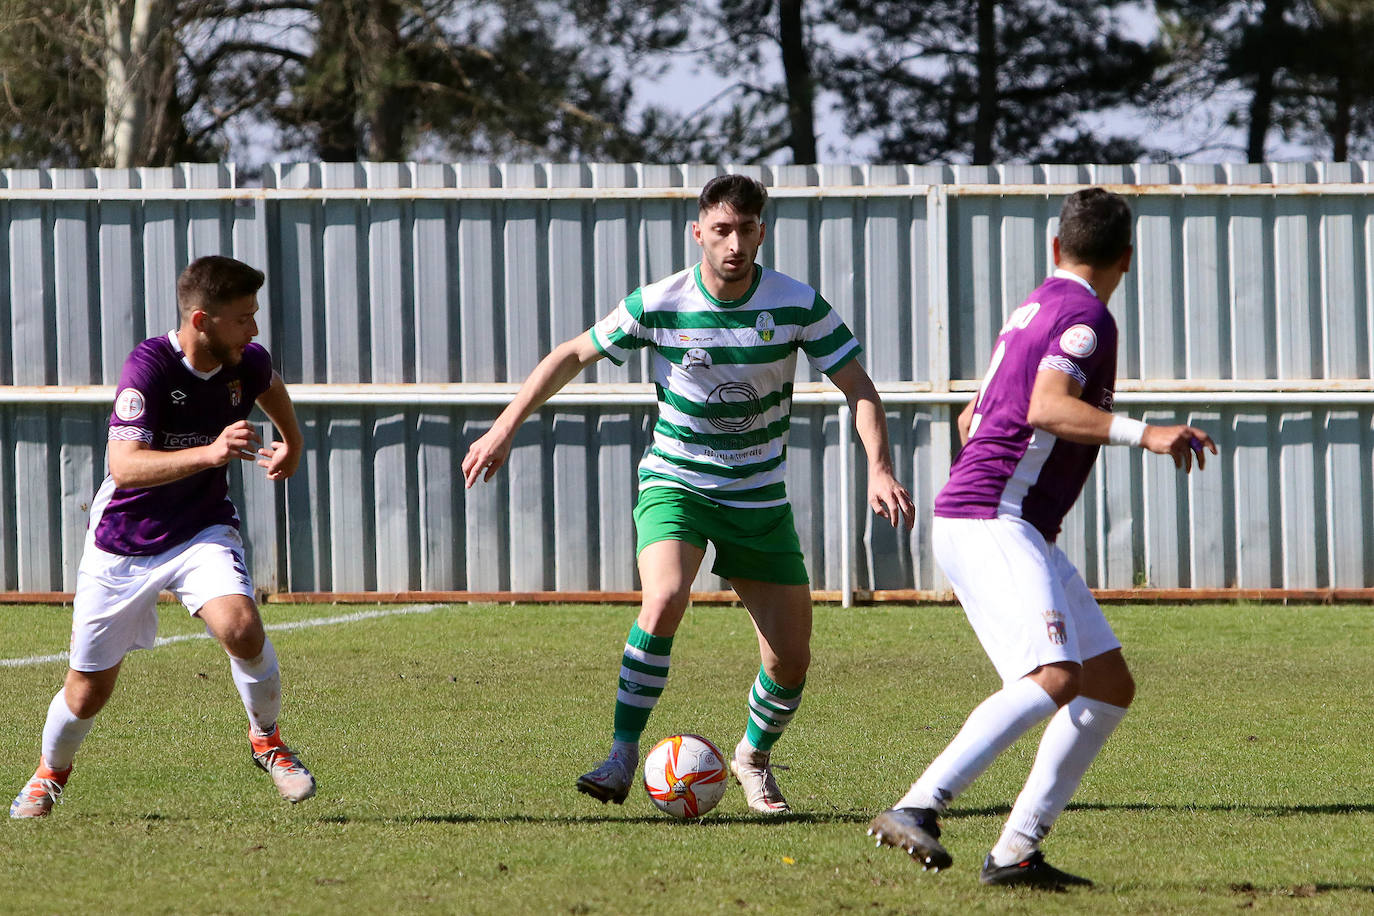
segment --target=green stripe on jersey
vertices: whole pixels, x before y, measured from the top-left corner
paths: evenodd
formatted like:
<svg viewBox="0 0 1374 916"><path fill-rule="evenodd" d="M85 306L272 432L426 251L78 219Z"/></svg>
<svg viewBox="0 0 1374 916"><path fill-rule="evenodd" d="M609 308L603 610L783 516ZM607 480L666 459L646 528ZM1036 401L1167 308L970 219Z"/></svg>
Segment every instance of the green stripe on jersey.
<svg viewBox="0 0 1374 916"><path fill-rule="evenodd" d="M837 329L819 340L811 341L805 341L802 345L807 355L814 359L821 359L841 349L851 342L856 342L854 337L846 326L840 325Z"/></svg>
<svg viewBox="0 0 1374 916"><path fill-rule="evenodd" d="M720 451L735 451L763 444L786 434L790 427L790 416L785 416L760 429L739 433L723 433L719 434L703 432L673 424L660 416L654 427L654 432L690 445L697 445Z"/></svg>
<svg viewBox="0 0 1374 916"><path fill-rule="evenodd" d="M815 308L782 307L778 308L754 308L732 312L690 311L657 311L642 316L635 316L646 328L661 329L700 329L719 328L726 329L753 328L758 316L766 311L773 319L776 326L789 325L806 326L816 319Z"/></svg>
<svg viewBox="0 0 1374 916"><path fill-rule="evenodd" d="M678 486L692 491L714 501L727 500L739 502L781 502L786 500L786 492L785 483L779 482L747 490L733 491L723 491L718 488L706 488L695 486L679 478L641 468L638 475L642 485L645 480L655 479L666 481Z"/></svg>
<svg viewBox="0 0 1374 916"><path fill-rule="evenodd" d="M716 347L706 346L698 348L707 352L714 363L739 365L766 364L778 362L786 358L794 352L795 346L790 343L778 345L765 345L746 347ZM663 357L676 364L682 365L689 348L671 347L659 345L655 347Z"/></svg>
<svg viewBox="0 0 1374 916"><path fill-rule="evenodd" d="M665 388L656 382L655 387L658 400L681 413L691 416L704 418L717 417L750 417L773 408L792 397L792 383L787 383L781 391L772 392L755 401L732 403L723 402L702 404L679 395Z"/></svg>
<svg viewBox="0 0 1374 916"><path fill-rule="evenodd" d="M741 479L773 471L785 461L785 454L761 462L731 466L724 466L674 455L652 446L649 452L675 465L702 475L731 479Z"/></svg>

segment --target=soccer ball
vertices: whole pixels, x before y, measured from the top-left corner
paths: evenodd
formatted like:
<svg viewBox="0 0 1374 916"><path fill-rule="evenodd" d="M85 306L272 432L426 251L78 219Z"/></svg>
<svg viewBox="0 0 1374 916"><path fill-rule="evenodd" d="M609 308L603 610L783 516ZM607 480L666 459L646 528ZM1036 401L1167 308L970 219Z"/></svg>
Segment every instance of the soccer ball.
<svg viewBox="0 0 1374 916"><path fill-rule="evenodd" d="M723 754L712 742L698 735L682 734L668 737L655 745L645 759L643 781L644 787L654 805L671 816L683 820L699 817L714 808L723 795L727 786L728 772Z"/></svg>

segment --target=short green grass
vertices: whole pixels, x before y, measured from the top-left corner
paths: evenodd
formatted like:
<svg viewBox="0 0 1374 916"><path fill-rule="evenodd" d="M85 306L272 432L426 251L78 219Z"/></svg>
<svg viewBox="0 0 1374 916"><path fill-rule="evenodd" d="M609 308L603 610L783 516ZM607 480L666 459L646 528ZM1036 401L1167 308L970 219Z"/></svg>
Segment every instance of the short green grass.
<svg viewBox="0 0 1374 916"><path fill-rule="evenodd" d="M1051 860L1098 882L1092 890L1056 894L981 888L976 873L1031 762L1035 735L1019 743L958 801L944 824L955 867L933 875L863 836L868 819L895 799L997 683L958 608L949 607L817 608L813 670L802 710L774 755L796 814L777 822L750 817L736 788L701 823L676 823L657 813L637 789L623 807L600 805L572 789L574 778L605 751L620 647L634 611L623 607L470 606L273 633L285 676L284 734L318 775L319 796L292 808L248 762L245 722L222 655L210 641L181 642L129 656L118 691L83 748L65 801L49 819L0 826L0 911L8 913L876 913L1032 912L1137 913L1374 911L1374 650L1370 607L1222 606L1108 608L1139 682L1138 701L1045 845ZM692 609L675 646L673 675L645 739L695 730L730 748L743 728L744 698L758 662L747 614L737 607L702 607ZM0 789L12 794L33 770L44 712L65 668L53 663L1 669ZM69 610L0 607L0 655L12 658L56 652L66 645ZM267 606L268 623L352 613L358 608ZM164 636L198 631L180 608L165 608Z"/></svg>

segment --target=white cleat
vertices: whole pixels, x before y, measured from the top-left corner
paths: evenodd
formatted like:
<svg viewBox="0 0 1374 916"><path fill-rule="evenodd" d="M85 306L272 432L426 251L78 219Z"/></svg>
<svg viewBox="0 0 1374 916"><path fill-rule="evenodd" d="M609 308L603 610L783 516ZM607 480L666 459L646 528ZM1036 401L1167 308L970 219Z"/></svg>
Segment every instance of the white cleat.
<svg viewBox="0 0 1374 916"><path fill-rule="evenodd" d="M316 785L314 777L294 753L281 741L279 730L275 729L269 737L250 734L253 763L268 773L282 798L294 804L305 800L315 795Z"/></svg>
<svg viewBox="0 0 1374 916"><path fill-rule="evenodd" d="M61 801L65 784L71 772L71 767L64 771L55 771L49 768L46 763L40 762L38 769L12 802L10 808L10 817L16 819L35 818L48 816L55 804Z"/></svg>
<svg viewBox="0 0 1374 916"><path fill-rule="evenodd" d="M770 765L770 754L753 748L744 739L737 746L730 762L730 770L743 789L748 806L753 812L773 816L790 813L791 809L779 788Z"/></svg>
<svg viewBox="0 0 1374 916"><path fill-rule="evenodd" d="M623 752L617 751L593 770L579 777L576 784L577 790L604 803L609 802L622 805L628 795L638 763L637 757L632 757Z"/></svg>

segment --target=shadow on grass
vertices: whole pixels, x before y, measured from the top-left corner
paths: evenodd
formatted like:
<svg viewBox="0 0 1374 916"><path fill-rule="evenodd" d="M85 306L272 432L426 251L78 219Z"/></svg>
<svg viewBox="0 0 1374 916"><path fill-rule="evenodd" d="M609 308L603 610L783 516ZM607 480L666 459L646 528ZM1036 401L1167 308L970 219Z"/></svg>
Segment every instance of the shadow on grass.
<svg viewBox="0 0 1374 916"><path fill-rule="evenodd" d="M761 816L744 813L712 814L699 821L676 821L663 815L651 814L621 816L610 813L563 815L449 813L402 816L372 816L334 815L320 818L320 823L477 824L598 824L607 823L630 824L643 823L697 825L712 825L837 824L866 825L878 811L835 811L831 812L798 812L777 816ZM1067 811L1187 813L1192 812L1243 814L1266 817L1319 815L1374 814L1374 804L1339 804L1282 806L1234 804L1228 805L1126 803L1122 804L1086 803L1069 805ZM966 817L1004 817L1010 813L1010 805L973 808L954 808L945 815L946 819L954 820Z"/></svg>
<svg viewBox="0 0 1374 916"><path fill-rule="evenodd" d="M1182 813L1191 812L1248 814L1269 817L1281 817L1313 815L1374 814L1374 804L1363 803L1355 804L1296 805L1290 806L1234 804L1167 804L1133 803L1116 804L1102 803L1070 803L1065 811L1122 812L1126 811ZM1011 809L1009 804L976 808L953 808L944 817L951 819L962 817L991 816L1007 816Z"/></svg>
<svg viewBox="0 0 1374 916"><path fill-rule="evenodd" d="M795 812L787 815L763 816L744 814L713 814L696 821L679 821L661 814L618 816L610 814L564 815L529 815L525 814L495 815L456 813L403 816L364 816L336 815L319 818L321 823L346 824L350 823L443 824L542 824L557 825L613 823L620 824L652 823L657 824L680 824L686 827L721 825L750 825L767 826L786 823L816 824L837 823L866 824L872 815L840 812L825 814Z"/></svg>

